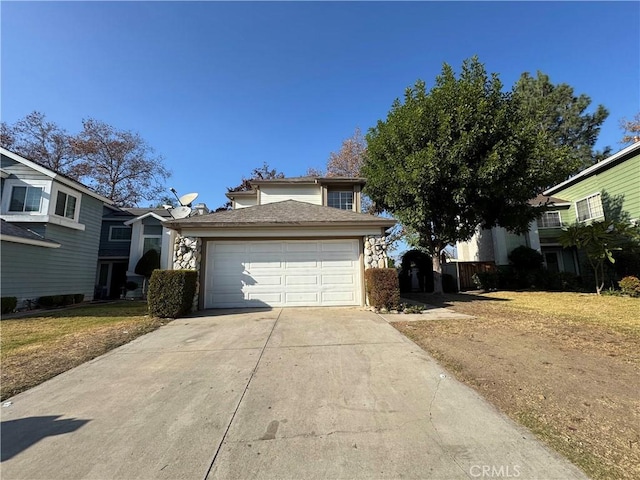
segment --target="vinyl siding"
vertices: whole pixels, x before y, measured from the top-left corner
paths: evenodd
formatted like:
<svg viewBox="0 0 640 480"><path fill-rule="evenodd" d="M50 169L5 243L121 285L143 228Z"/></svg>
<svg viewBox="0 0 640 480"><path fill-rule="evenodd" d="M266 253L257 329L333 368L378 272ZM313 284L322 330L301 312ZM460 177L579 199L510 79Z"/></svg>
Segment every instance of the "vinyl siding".
<svg viewBox="0 0 640 480"><path fill-rule="evenodd" d="M306 185L266 186L264 185L260 187L260 204L266 204L290 200L294 200L318 205L322 205L322 191L320 185Z"/></svg>
<svg viewBox="0 0 640 480"><path fill-rule="evenodd" d="M31 168L3 155L0 155L0 167L13 176L11 178L17 177L24 180L51 180L51 177L45 175Z"/></svg>
<svg viewBox="0 0 640 480"><path fill-rule="evenodd" d="M93 300L103 203L98 200L83 194L79 220L85 227L84 231L76 230L52 224L42 225L32 229L44 233L45 238L61 243L61 247L56 249L39 247L8 242L2 242L2 251L1 280L3 296L16 296L19 300L32 299L45 295L81 293L85 295L85 300ZM30 228L33 226L24 224L22 226Z"/></svg>
<svg viewBox="0 0 640 480"><path fill-rule="evenodd" d="M100 237L99 255L102 257L128 257L129 255L131 241L110 241L109 238L111 226L123 226L125 219L116 219L110 220L103 220Z"/></svg>
<svg viewBox="0 0 640 480"><path fill-rule="evenodd" d="M553 193L553 195L571 202L571 208L561 211L562 225L569 225L575 222L577 218L576 207L576 202L596 193L606 194L613 200L620 200L622 204L622 210L632 219L640 219L640 155L636 155L630 159L589 177L564 189ZM605 216L611 213L606 211L605 199L603 196L603 207L605 207Z"/></svg>

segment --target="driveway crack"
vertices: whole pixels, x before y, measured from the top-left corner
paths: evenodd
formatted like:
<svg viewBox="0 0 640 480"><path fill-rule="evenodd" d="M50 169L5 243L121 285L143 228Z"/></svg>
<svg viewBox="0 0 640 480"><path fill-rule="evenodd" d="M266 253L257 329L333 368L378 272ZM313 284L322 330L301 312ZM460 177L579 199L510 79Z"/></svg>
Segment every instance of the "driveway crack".
<svg viewBox="0 0 640 480"><path fill-rule="evenodd" d="M228 424L222 438L217 447L211 462L204 476L204 480L206 480L212 470L216 460L225 441L231 426L235 419L236 415L252 381L269 342L272 336L276 326L282 313L283 309L281 309L262 348L255 365L251 373L248 381L245 387Z"/></svg>

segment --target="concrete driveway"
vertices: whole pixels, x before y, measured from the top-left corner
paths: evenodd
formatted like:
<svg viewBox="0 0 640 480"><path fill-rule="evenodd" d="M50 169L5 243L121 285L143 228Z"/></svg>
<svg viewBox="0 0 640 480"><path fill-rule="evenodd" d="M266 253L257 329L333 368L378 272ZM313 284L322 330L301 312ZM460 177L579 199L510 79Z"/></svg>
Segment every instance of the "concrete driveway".
<svg viewBox="0 0 640 480"><path fill-rule="evenodd" d="M576 468L538 443L529 432L515 425L468 388L455 381L436 362L376 314L354 308L303 308L256 311L220 311L177 321L11 399L12 404L2 408L2 479L151 478L179 479L252 478L408 478L457 479L479 478L560 479L585 478Z"/></svg>

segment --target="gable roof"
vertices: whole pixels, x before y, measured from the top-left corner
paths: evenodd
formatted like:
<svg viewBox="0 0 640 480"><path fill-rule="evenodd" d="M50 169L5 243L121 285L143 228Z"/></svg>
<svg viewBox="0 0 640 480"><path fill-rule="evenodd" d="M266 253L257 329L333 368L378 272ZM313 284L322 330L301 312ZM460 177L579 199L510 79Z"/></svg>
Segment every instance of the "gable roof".
<svg viewBox="0 0 640 480"><path fill-rule="evenodd" d="M640 142L636 142L596 164L580 172L574 176L550 188L544 192L544 195L550 195L578 182L598 172L612 167L618 163L625 161L637 154L640 154Z"/></svg>
<svg viewBox="0 0 640 480"><path fill-rule="evenodd" d="M107 204L113 204L113 201L95 192L85 185L70 177L50 169L34 161L28 159L7 149L0 147L0 153L13 160L29 167L38 172L74 189L99 200Z"/></svg>
<svg viewBox="0 0 640 480"><path fill-rule="evenodd" d="M61 246L61 244L47 239L30 230L8 222L3 219L0 219L0 240L12 242L53 248L57 248Z"/></svg>
<svg viewBox="0 0 640 480"><path fill-rule="evenodd" d="M536 207L541 206L567 206L571 205L571 202L555 197L541 194L536 197L528 201L529 204Z"/></svg>
<svg viewBox="0 0 640 480"><path fill-rule="evenodd" d="M349 225L376 226L389 228L397 223L394 219L379 217L366 214L292 200L253 206L235 210L229 210L167 222L167 227L179 229L185 227L196 227L283 226L310 226Z"/></svg>

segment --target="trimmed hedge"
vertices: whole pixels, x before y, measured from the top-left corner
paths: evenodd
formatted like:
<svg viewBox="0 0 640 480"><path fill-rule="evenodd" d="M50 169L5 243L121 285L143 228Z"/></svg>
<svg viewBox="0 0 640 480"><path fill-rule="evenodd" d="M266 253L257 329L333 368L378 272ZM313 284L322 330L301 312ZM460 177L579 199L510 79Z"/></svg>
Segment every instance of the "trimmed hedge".
<svg viewBox="0 0 640 480"><path fill-rule="evenodd" d="M40 307L45 308L51 308L55 307L64 306L80 303L84 300L84 294L66 294L64 295L57 295L43 296L38 298L37 303Z"/></svg>
<svg viewBox="0 0 640 480"><path fill-rule="evenodd" d="M397 306L400 301L400 294L398 274L396 269L390 268L374 268L365 270L365 284L366 292L369 304L377 309L385 308L391 309Z"/></svg>
<svg viewBox="0 0 640 480"><path fill-rule="evenodd" d="M190 312L196 291L197 277L196 271L190 270L160 270L158 269L153 271L150 281L147 298L150 315L163 318L176 318Z"/></svg>
<svg viewBox="0 0 640 480"><path fill-rule="evenodd" d="M17 298L15 297L1 297L1 313L4 314L10 313L14 311L16 309L17 305Z"/></svg>

